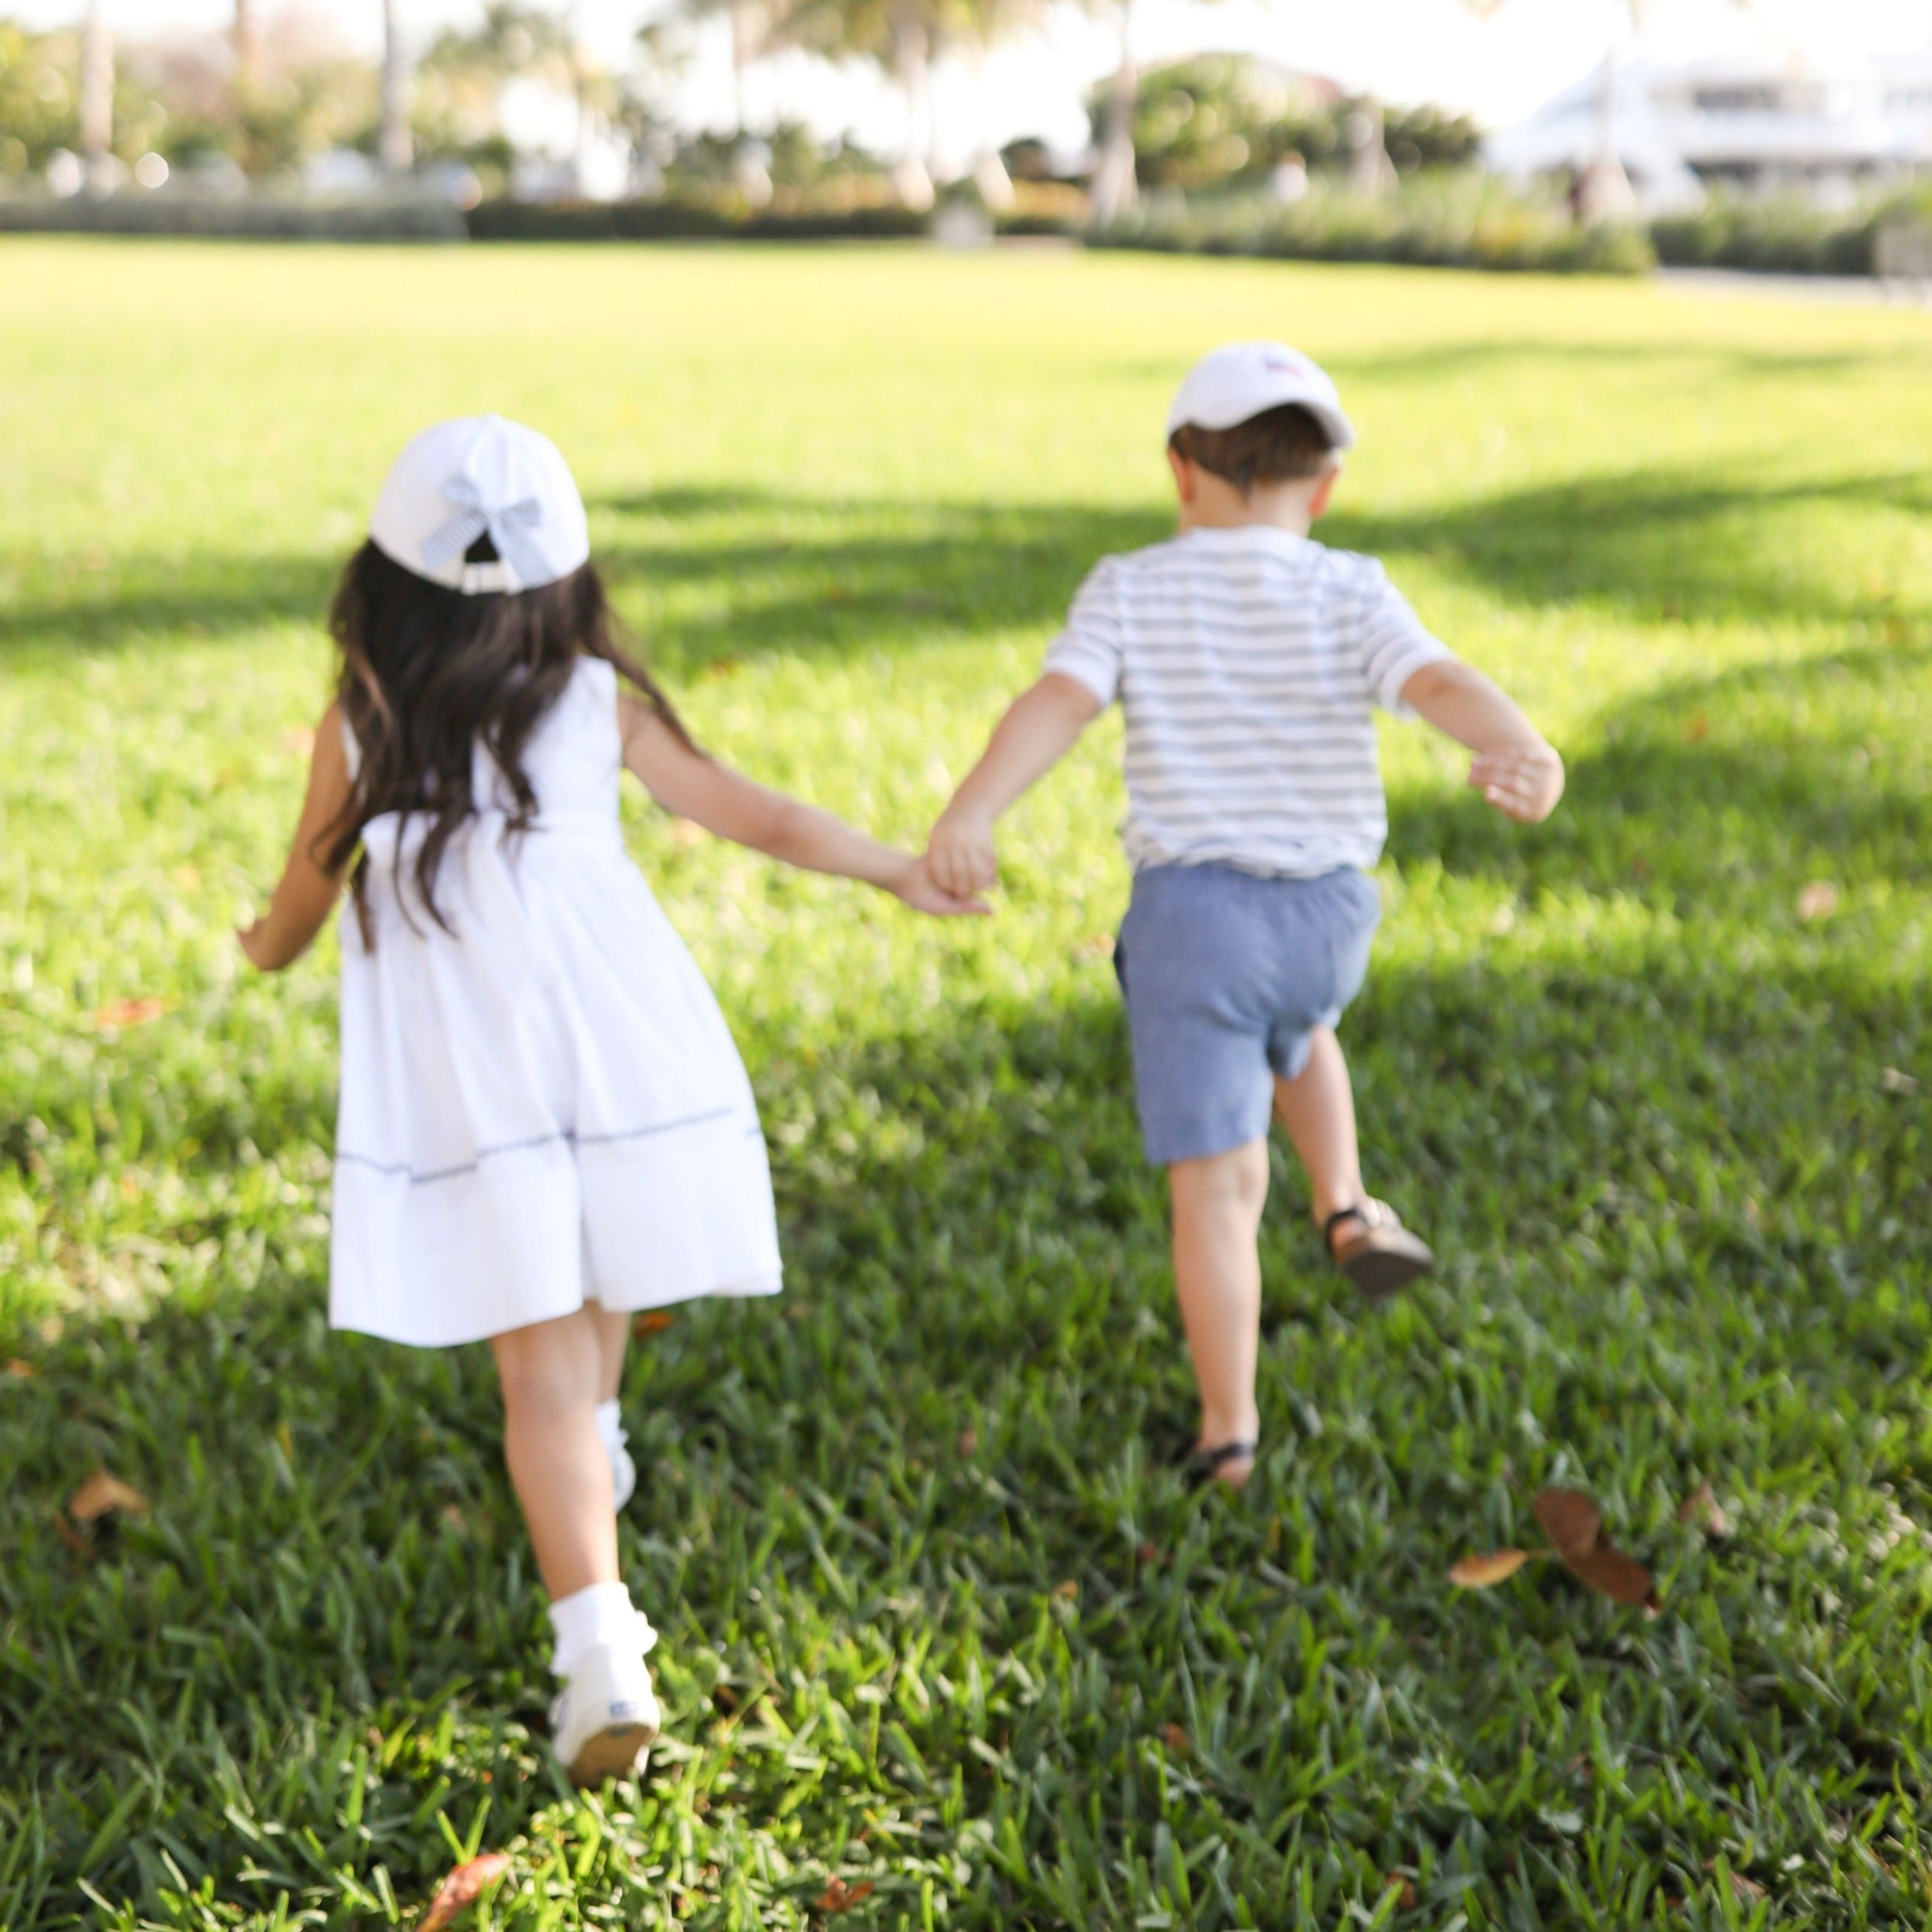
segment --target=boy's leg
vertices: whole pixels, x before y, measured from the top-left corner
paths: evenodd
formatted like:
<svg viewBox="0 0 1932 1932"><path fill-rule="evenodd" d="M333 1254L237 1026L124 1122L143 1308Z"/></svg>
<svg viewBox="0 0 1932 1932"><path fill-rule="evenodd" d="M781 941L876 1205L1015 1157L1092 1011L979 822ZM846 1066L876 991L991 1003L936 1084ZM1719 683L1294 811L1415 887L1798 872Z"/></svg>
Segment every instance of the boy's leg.
<svg viewBox="0 0 1932 1932"><path fill-rule="evenodd" d="M1259 1428L1255 1379L1258 1350L1261 1278L1256 1239L1269 1180L1265 1139L1259 1139L1222 1154L1174 1163L1168 1168L1173 1205L1173 1256L1177 1290L1202 1406L1199 1447L1212 1450L1232 1441L1255 1441ZM1252 1458L1227 1462L1216 1472L1221 1479L1237 1485L1252 1472Z"/></svg>
<svg viewBox="0 0 1932 1932"><path fill-rule="evenodd" d="M1312 1032L1310 1057L1300 1074L1294 1080L1276 1079L1275 1111L1308 1176L1314 1219L1323 1227L1337 1211L1362 1203L1365 1197L1360 1167L1356 1115L1348 1067L1337 1035L1330 1027L1320 1027Z"/></svg>
<svg viewBox="0 0 1932 1932"><path fill-rule="evenodd" d="M533 1545L540 1573L554 1603L619 1577L611 1463L598 1433L595 1415L603 1372L598 1321L588 1308L511 1331L492 1338L505 1403L505 1456Z"/></svg>

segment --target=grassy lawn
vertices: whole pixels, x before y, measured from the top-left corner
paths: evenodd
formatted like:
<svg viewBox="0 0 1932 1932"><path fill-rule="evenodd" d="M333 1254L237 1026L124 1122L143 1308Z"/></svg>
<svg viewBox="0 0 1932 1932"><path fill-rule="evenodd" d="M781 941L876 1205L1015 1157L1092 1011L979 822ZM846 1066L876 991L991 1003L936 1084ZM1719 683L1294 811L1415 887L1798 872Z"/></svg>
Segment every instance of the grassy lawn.
<svg viewBox="0 0 1932 1932"><path fill-rule="evenodd" d="M11 241L0 247L0 1926L408 1924L459 1856L508 1852L490 1924L727 1927L1920 1927L1932 1910L1932 1320L1927 972L1932 909L1932 330L1924 316L1696 300L1644 286L1109 257L817 250L356 250ZM630 807L632 846L721 994L767 1111L790 1272L778 1304L689 1308L636 1349L626 1402L645 1479L624 1532L627 1573L656 1623L669 1730L642 1787L572 1796L546 1756L544 1610L500 1460L488 1359L330 1337L322 1312L335 1049L333 942L282 982L242 977L229 930L278 862L328 663L319 613L390 456L427 419L492 407L545 427L575 462L620 601L703 737L752 771L915 839L1098 554L1163 532L1162 410L1185 362L1220 338L1285 334L1330 362L1363 432L1330 537L1383 553L1428 620L1522 695L1571 761L1564 810L1529 835L1484 812L1445 747L1392 727L1386 919L1368 990L1348 1022L1371 1173L1445 1258L1433 1285L1374 1315L1324 1267L1287 1166L1269 1220L1261 1471L1241 1500L1183 1494L1161 1456L1189 1415L1158 1180L1142 1165L1104 938L1126 899L1112 722L1013 818L1001 917L941 929L856 888L787 875ZM1660 1615L1619 1610L1544 1563L1481 1595L1445 1581L1465 1552L1538 1541L1528 1500L1547 1481L1585 1487L1660 1583ZM105 1465L152 1506L77 1531L65 1505ZM1707 1481L1729 1534L1679 1519Z"/></svg>

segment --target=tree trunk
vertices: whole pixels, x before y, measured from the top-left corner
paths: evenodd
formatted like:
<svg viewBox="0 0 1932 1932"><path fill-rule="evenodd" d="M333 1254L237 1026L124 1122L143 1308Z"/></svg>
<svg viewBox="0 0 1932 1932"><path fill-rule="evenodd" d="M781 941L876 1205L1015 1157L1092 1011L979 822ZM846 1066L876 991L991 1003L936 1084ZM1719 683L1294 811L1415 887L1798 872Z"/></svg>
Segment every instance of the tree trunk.
<svg viewBox="0 0 1932 1932"><path fill-rule="evenodd" d="M746 0L738 0L728 10L734 86L734 134L741 137L749 131L749 120L747 88L749 71L757 58L761 35L758 8Z"/></svg>
<svg viewBox="0 0 1932 1932"><path fill-rule="evenodd" d="M115 59L112 33L100 18L99 0L90 0L82 33L77 115L77 134L87 192L93 194L109 192L113 184L112 154Z"/></svg>
<svg viewBox="0 0 1932 1932"><path fill-rule="evenodd" d="M1621 159L1616 129L1618 49L1614 42L1605 50L1597 105L1598 118L1596 156L1585 171L1579 198L1579 212L1585 220L1596 221L1626 217L1634 206L1635 198Z"/></svg>
<svg viewBox="0 0 1932 1932"><path fill-rule="evenodd" d="M1139 196L1132 128L1138 93L1138 74L1132 55L1131 34L1131 0L1120 0L1120 58L1109 97L1106 129L1092 184L1094 213L1096 222L1104 226L1134 206Z"/></svg>
<svg viewBox="0 0 1932 1932"><path fill-rule="evenodd" d="M893 24L891 54L893 72L906 104L907 125L904 151L892 171L893 186L903 206L920 212L931 207L936 197L931 177L921 156L923 129L929 118L929 74L930 42L924 20L902 9Z"/></svg>
<svg viewBox="0 0 1932 1932"><path fill-rule="evenodd" d="M1394 171L1387 152L1385 136L1386 118L1384 105L1379 100L1364 102L1349 115L1350 138L1353 144L1349 169L1351 186L1359 192L1375 194L1384 193L1393 185Z"/></svg>
<svg viewBox="0 0 1932 1932"><path fill-rule="evenodd" d="M384 52L381 76L380 115L378 146L379 160L385 171L394 175L407 173L413 163L413 145L410 118L410 68L398 15L399 0L383 0Z"/></svg>
<svg viewBox="0 0 1932 1932"><path fill-rule="evenodd" d="M234 0L231 36L237 91L245 95L253 93L259 84L262 53L262 26L253 0Z"/></svg>

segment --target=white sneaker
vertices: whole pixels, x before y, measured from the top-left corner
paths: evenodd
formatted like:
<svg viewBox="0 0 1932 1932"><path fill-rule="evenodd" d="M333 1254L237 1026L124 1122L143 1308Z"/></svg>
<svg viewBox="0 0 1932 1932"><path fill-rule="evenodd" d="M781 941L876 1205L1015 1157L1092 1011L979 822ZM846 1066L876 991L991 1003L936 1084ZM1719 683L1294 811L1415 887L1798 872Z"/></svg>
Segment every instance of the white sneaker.
<svg viewBox="0 0 1932 1932"><path fill-rule="evenodd" d="M636 1469L633 1459L621 1440L614 1444L607 1445L611 1465L614 1510L621 1512L635 1493L636 1484Z"/></svg>
<svg viewBox="0 0 1932 1932"><path fill-rule="evenodd" d="M641 1614L637 1620L641 1639L598 1646L580 1659L551 1709L552 1748L573 1784L594 1787L608 1778L632 1773L658 1732L661 1715L644 1654L655 1644L656 1634Z"/></svg>

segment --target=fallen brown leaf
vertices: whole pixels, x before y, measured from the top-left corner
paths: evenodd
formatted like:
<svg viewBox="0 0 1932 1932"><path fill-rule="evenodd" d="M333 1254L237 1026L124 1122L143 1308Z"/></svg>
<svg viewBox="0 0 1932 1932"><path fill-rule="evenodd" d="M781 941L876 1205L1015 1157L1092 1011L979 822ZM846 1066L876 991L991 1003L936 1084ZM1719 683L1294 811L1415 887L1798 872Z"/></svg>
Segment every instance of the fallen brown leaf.
<svg viewBox="0 0 1932 1932"><path fill-rule="evenodd" d="M1761 1900L1767 1896L1764 1886L1733 1868L1727 1873L1734 1894L1742 1902L1748 1903ZM1707 1861L1705 1869L1715 1875L1718 1863L1714 1858Z"/></svg>
<svg viewBox="0 0 1932 1932"><path fill-rule="evenodd" d="M1158 1566L1161 1561L1161 1553L1158 1546L1151 1541L1145 1541L1136 1546L1135 1554L1136 1561L1144 1566Z"/></svg>
<svg viewBox="0 0 1932 1932"><path fill-rule="evenodd" d="M1829 917L1838 909L1839 897L1837 887L1831 881L1819 880L1809 882L1802 889L1797 900L1797 914L1802 921L1814 922Z"/></svg>
<svg viewBox="0 0 1932 1932"><path fill-rule="evenodd" d="M1513 1575L1530 1560L1531 1552L1519 1548L1509 1548L1465 1557L1453 1565L1448 1573L1450 1582L1461 1589L1483 1589L1492 1587Z"/></svg>
<svg viewBox="0 0 1932 1932"><path fill-rule="evenodd" d="M1655 1611L1657 1607L1651 1573L1645 1566L1607 1542L1599 1544L1590 1550L1563 1557L1566 1566L1586 1585L1623 1605Z"/></svg>
<svg viewBox="0 0 1932 1932"><path fill-rule="evenodd" d="M1597 1544L1602 1527L1601 1512L1591 1499L1581 1492L1564 1488L1545 1488L1537 1495L1533 1503L1534 1514L1560 1554L1565 1557L1591 1549Z"/></svg>
<svg viewBox="0 0 1932 1932"><path fill-rule="evenodd" d="M36 1372L30 1363L21 1359L16 1358L7 1361L4 1371L8 1377L17 1379L27 1379L33 1378Z"/></svg>
<svg viewBox="0 0 1932 1932"><path fill-rule="evenodd" d="M815 1909L829 1915L841 1912L858 1905L873 1892L875 1886L872 1881L863 1881L855 1886L848 1886L842 1878L835 1875L829 1880L826 1889L815 1902Z"/></svg>
<svg viewBox="0 0 1932 1932"><path fill-rule="evenodd" d="M113 1001L97 1010L92 1016L96 1027L120 1029L139 1026L149 1022L168 1011L174 1002L165 997L152 996Z"/></svg>
<svg viewBox="0 0 1932 1932"><path fill-rule="evenodd" d="M1385 1875L1385 1889L1393 1889L1396 1893L1396 1909L1404 1912L1414 1909L1418 1902L1418 1893L1412 1880L1403 1873L1391 1871Z"/></svg>
<svg viewBox="0 0 1932 1932"><path fill-rule="evenodd" d="M142 1494L103 1468L86 1479L69 1500L68 1512L75 1522L86 1525L112 1512L138 1515L148 1509L148 1500Z"/></svg>
<svg viewBox="0 0 1932 1932"><path fill-rule="evenodd" d="M675 1316L668 1310L659 1308L644 1311L636 1316L633 1324L633 1334L639 1337L646 1337L662 1333L674 1325Z"/></svg>
<svg viewBox="0 0 1932 1932"><path fill-rule="evenodd" d="M1715 1496L1712 1486L1707 1480L1682 1503L1678 1513L1679 1523L1698 1525L1710 1535L1720 1538L1729 1535L1731 1525L1727 1515Z"/></svg>
<svg viewBox="0 0 1932 1932"><path fill-rule="evenodd" d="M476 1901L484 1890L507 1873L511 1861L507 1854L500 1852L482 1854L456 1867L444 1877L416 1932L439 1932Z"/></svg>
<svg viewBox="0 0 1932 1932"><path fill-rule="evenodd" d="M1170 1723L1163 1726L1161 1733L1162 1741L1170 1751L1177 1756L1186 1757L1192 1754L1192 1741L1186 1730L1178 1723Z"/></svg>
<svg viewBox="0 0 1932 1932"><path fill-rule="evenodd" d="M1069 1601L1076 1599L1079 1591L1078 1579L1067 1579L1055 1586L1051 1594L1054 1597Z"/></svg>
<svg viewBox="0 0 1932 1932"><path fill-rule="evenodd" d="M1582 1582L1621 1604L1642 1607L1654 1615L1659 1608L1649 1571L1603 1538L1601 1511L1590 1497L1572 1489L1550 1488L1540 1492L1532 1505L1537 1518L1550 1538L1560 1560Z"/></svg>
<svg viewBox="0 0 1932 1932"><path fill-rule="evenodd" d="M976 1431L970 1428L960 1431L957 1440L957 1453L963 1459L970 1459L976 1453L979 1441Z"/></svg>

